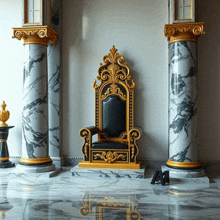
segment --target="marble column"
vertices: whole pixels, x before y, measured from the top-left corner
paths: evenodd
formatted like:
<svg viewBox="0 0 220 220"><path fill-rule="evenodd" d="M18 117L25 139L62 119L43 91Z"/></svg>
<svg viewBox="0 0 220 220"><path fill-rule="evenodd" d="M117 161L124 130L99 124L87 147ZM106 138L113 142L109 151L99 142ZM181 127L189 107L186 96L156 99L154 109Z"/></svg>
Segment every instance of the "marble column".
<svg viewBox="0 0 220 220"><path fill-rule="evenodd" d="M198 137L197 126L197 120L198 84L198 70L197 55L196 42L199 35L204 33L203 28L204 23L184 23L180 24L165 25L165 34L170 41L169 52L169 158L166 164L169 168L180 170L193 170L201 168L201 164L198 160L197 137ZM186 171L186 175L190 174Z"/></svg>
<svg viewBox="0 0 220 220"><path fill-rule="evenodd" d="M62 162L62 150L60 146L60 118L59 120L60 112L60 72L61 68L60 61L60 51L61 39L60 34L56 44L49 44L47 49L48 53L48 108L49 114L48 121L49 131L48 135L49 139L49 153L54 162L56 166L61 166ZM59 35L60 31L60 0L51 0L51 26Z"/></svg>
<svg viewBox="0 0 220 220"><path fill-rule="evenodd" d="M25 58L23 76L23 110L22 117L23 121L22 126L22 156L17 167L25 172L43 172L55 170L55 167L49 155L48 140L48 87L47 64L47 51L48 41L50 40L55 43L57 35L53 30L45 26L40 27L32 27L14 28L14 38L20 39L24 38Z"/></svg>

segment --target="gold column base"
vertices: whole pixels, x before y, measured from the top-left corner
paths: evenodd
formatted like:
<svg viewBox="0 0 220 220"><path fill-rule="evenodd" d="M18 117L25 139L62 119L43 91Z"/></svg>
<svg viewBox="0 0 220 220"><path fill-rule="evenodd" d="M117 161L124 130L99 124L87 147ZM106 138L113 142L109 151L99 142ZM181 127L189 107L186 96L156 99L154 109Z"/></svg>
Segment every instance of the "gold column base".
<svg viewBox="0 0 220 220"><path fill-rule="evenodd" d="M20 163L30 165L37 165L49 163L52 163L52 159L50 157L44 158L40 158L32 159L34 158L29 159L31 158L27 159L22 157L19 162Z"/></svg>
<svg viewBox="0 0 220 220"><path fill-rule="evenodd" d="M107 163L97 162L93 162L81 161L78 165L78 167L85 168L105 168L112 169L110 168L115 169L140 169L141 160L136 163Z"/></svg>
<svg viewBox="0 0 220 220"><path fill-rule="evenodd" d="M195 169L201 167L201 163L199 162L178 162L169 160L166 162L167 166L176 168L185 169Z"/></svg>
<svg viewBox="0 0 220 220"><path fill-rule="evenodd" d="M5 158L0 158L0 162L7 161L9 160L9 157L3 157Z"/></svg>

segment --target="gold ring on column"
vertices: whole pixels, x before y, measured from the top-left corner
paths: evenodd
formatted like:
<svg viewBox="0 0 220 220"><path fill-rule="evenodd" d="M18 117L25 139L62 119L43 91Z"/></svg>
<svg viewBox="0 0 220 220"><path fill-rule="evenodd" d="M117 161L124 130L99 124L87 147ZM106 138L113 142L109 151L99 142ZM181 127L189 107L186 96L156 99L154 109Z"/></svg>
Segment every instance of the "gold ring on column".
<svg viewBox="0 0 220 220"><path fill-rule="evenodd" d="M27 159L22 157L19 162L25 164L42 164L52 162L52 159L50 157L42 158L35 158L37 159L29 158Z"/></svg>
<svg viewBox="0 0 220 220"><path fill-rule="evenodd" d="M196 168L201 166L201 163L199 162L179 162L168 160L166 163L167 165L171 167L184 168Z"/></svg>

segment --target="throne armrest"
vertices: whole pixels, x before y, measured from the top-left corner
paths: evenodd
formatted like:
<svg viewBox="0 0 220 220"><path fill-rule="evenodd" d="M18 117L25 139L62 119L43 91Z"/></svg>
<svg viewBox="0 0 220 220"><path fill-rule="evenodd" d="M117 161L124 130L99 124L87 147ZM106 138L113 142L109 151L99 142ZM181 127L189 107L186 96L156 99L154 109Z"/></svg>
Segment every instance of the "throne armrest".
<svg viewBox="0 0 220 220"><path fill-rule="evenodd" d="M86 138L91 138L93 135L97 134L99 130L98 127L92 126L90 127L86 127L81 129L79 133L80 137L85 139Z"/></svg>
<svg viewBox="0 0 220 220"><path fill-rule="evenodd" d="M129 131L129 135L128 139L129 137L129 143L131 139L135 139L136 140L140 139L142 133L142 129L139 127L134 127L130 129Z"/></svg>
<svg viewBox="0 0 220 220"><path fill-rule="evenodd" d="M92 136L98 133L99 129L97 127L93 126L85 128L83 128L81 129L79 133L80 137L84 139L84 143L82 147L82 152L84 156L84 161L90 159L89 156L89 151L91 147L92 141Z"/></svg>

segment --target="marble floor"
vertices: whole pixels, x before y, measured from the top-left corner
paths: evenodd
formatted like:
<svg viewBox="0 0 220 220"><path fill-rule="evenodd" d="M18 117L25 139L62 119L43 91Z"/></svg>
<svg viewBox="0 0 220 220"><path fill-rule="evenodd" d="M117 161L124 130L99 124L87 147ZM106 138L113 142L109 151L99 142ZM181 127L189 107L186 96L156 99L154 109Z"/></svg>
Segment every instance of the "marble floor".
<svg viewBox="0 0 220 220"><path fill-rule="evenodd" d="M142 219L181 219L185 220L190 219L220 219L220 188L219 165L212 168L206 168L210 182L201 181L172 179L169 185L163 186L159 184L150 185L154 170L147 170L147 174L145 179L114 178L88 178L72 176L68 167L60 169L57 173L28 174L15 173L16 168L0 169L0 219L19 220L39 220L43 219L58 220L72 219L119 220L127 219L131 220Z"/></svg>

